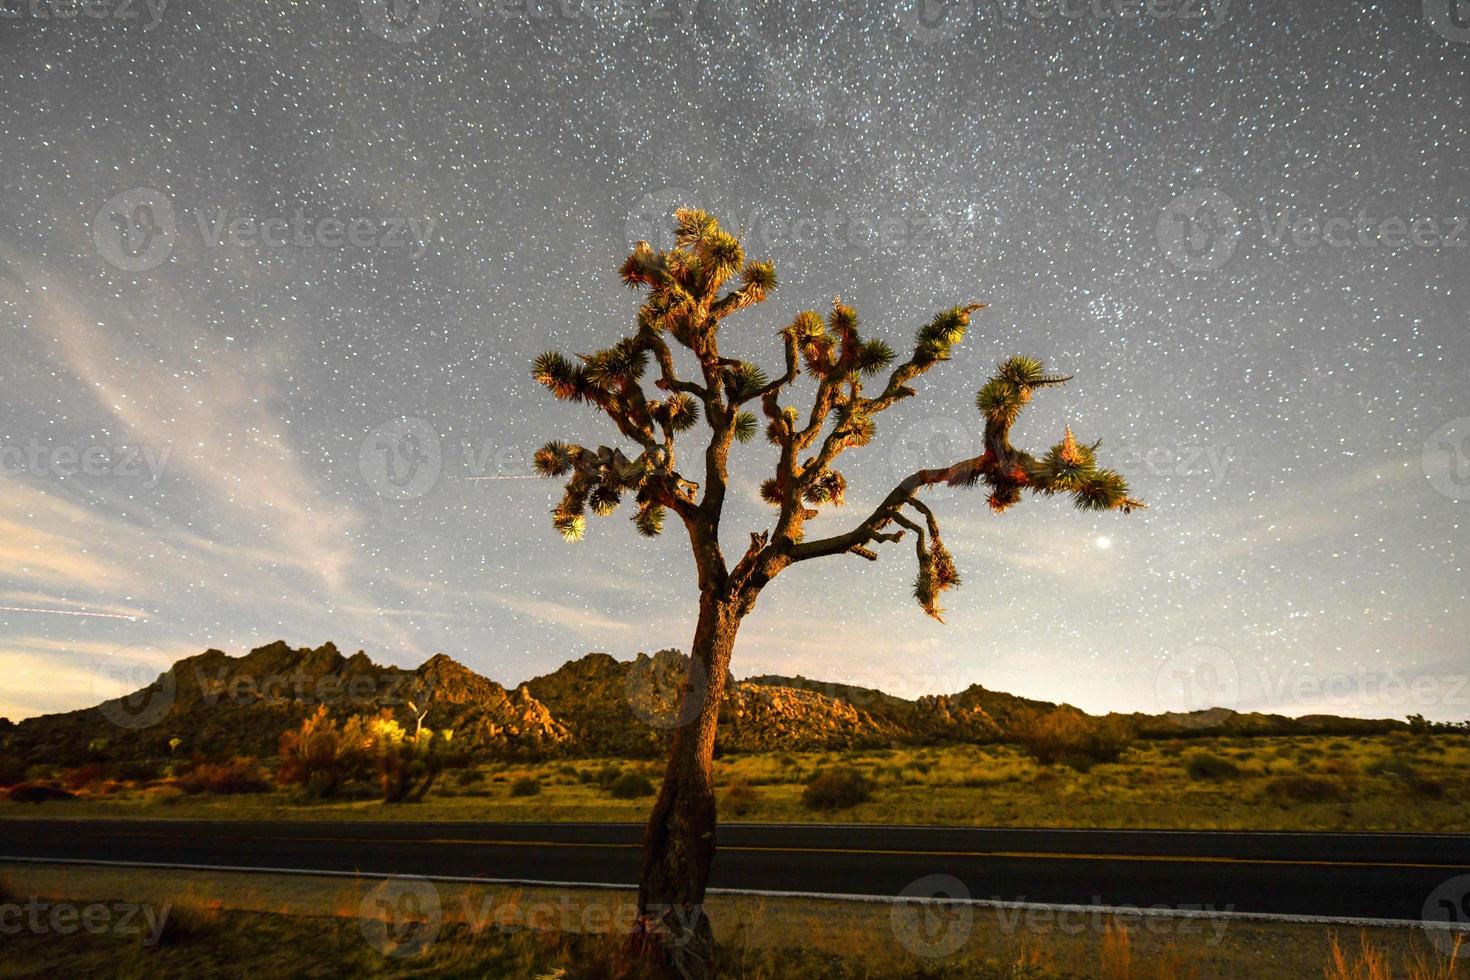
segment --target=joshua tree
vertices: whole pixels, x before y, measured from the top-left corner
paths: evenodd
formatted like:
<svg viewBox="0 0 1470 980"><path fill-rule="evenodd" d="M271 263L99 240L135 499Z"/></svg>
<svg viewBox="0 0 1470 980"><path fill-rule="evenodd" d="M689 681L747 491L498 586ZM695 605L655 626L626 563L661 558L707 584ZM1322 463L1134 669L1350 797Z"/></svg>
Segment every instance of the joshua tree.
<svg viewBox="0 0 1470 980"><path fill-rule="evenodd" d="M913 592L924 612L940 619L939 595L960 582L935 515L917 494L934 483L986 487L990 508L998 514L1018 502L1024 489L1050 496L1066 493L1083 510L1129 510L1143 505L1131 497L1122 475L1096 466L1094 445L1078 441L1069 430L1047 453L1037 457L1010 445L1011 426L1037 390L1067 382L1030 357L1010 357L978 392L976 403L985 424L972 457L939 461L902 479L867 516L843 533L809 539L803 528L823 507L843 505L847 483L834 465L844 451L870 443L878 415L916 393L910 384L952 353L981 303L952 307L918 329L911 354L901 362L885 340L860 336L856 311L836 300L827 316L801 311L780 333L785 368L773 379L752 362L722 355L718 334L726 317L764 301L778 284L772 263L747 260L741 242L704 211L683 208L675 213L675 245L665 252L639 241L620 269L625 285L646 292L633 332L604 350L571 358L551 351L536 358L533 377L560 399L589 404L611 419L630 449L550 441L534 457L541 475L568 478L564 496L552 512L553 526L570 543L584 536L587 512L607 517L626 496L633 498L636 528L647 537L659 534L670 511L684 524L692 550L701 594L679 726L673 734L667 770L646 830L639 899L641 927L633 946L651 970L701 977L712 972L712 936L702 905L715 846L716 811L712 767L717 722L737 630L764 588L790 565L841 554L877 560L877 546L912 534L919 568ZM733 440L750 441L760 432L757 409L765 419L765 437L780 451L774 474L762 486L762 495L775 511L774 526L749 534L749 543L732 566L721 549L720 526L729 480L726 464ZM802 413L782 401L803 371L816 383L810 408ZM707 429L696 456L677 454L702 417ZM681 377L673 346L699 373ZM864 394L864 381L887 373L875 395Z"/></svg>

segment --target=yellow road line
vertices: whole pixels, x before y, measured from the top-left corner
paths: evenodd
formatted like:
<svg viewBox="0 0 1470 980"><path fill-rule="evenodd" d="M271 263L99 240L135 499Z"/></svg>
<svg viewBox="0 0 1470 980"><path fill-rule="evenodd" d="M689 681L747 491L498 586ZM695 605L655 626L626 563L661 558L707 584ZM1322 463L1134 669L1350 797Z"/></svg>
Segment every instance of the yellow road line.
<svg viewBox="0 0 1470 980"><path fill-rule="evenodd" d="M872 848L823 848L717 844L718 851L820 854L829 854L1085 861L1120 861L1150 863L1193 863L1445 870L1464 870L1463 864L1346 860L1257 858L1247 857L1015 851L1009 850L913 850ZM284 841L308 843L413 844L441 846L461 846L608 849L641 849L641 842L620 843L506 839L431 838L420 840L409 838L356 838L255 835L237 836L216 836L207 839L223 840ZM174 840L176 835L132 833L131 837Z"/></svg>

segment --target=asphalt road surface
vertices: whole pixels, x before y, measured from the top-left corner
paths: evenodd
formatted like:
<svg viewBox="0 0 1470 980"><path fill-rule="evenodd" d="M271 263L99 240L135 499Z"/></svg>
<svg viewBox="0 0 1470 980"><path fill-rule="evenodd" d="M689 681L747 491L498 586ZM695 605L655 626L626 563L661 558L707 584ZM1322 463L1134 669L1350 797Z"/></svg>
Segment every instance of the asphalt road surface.
<svg viewBox="0 0 1470 980"><path fill-rule="evenodd" d="M930 874L954 875L974 899L1053 904L1149 907L1368 919L1419 920L1432 891L1449 879L1470 872L1470 835L1274 833L889 827L877 826L722 824L712 888L807 894L896 896ZM36 858L165 865L427 876L573 884L633 885L637 878L642 827L630 824L81 820L2 819L0 823L0 858Z"/></svg>

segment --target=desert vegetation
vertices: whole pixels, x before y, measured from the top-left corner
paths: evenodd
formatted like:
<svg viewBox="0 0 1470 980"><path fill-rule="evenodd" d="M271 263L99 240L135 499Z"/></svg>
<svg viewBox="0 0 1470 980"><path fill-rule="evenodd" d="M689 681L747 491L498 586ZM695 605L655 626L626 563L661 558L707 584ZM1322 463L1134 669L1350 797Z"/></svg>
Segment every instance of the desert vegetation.
<svg viewBox="0 0 1470 980"><path fill-rule="evenodd" d="M224 879L206 872L181 872L168 878L147 878L125 869L0 868L0 902L34 894L52 900L93 901L119 894L169 910L155 945L136 935L80 934L58 943L55 936L25 932L8 937L0 977L21 975L150 977L157 976L238 976L241 963L262 975L530 977L560 980L631 980L639 976L615 927L579 928L578 923L626 921L635 897L630 893L438 884L442 923L419 951L388 958L373 944L364 902L375 882L298 876L234 875ZM1227 921L1184 927L1144 927L1137 917L1101 915L1065 924L1043 917L1024 920L977 908L972 919L940 919L920 929L886 903L852 903L716 895L716 956L722 976L757 979L925 978L929 980L1053 980L1086 977L1104 980L1210 980L1241 977L1276 980L1315 976L1333 980L1458 980L1470 974L1453 947L1437 948L1417 929L1327 930L1311 925ZM944 939L954 929L959 940L941 956L925 944ZM412 936L417 926L409 921L402 934ZM533 921L535 928L503 927Z"/></svg>
<svg viewBox="0 0 1470 980"><path fill-rule="evenodd" d="M1453 831L1470 829L1470 737L1458 733L1413 735L1406 732L1353 738L1314 736L1138 739L1109 761L1078 762L1068 751L1043 764L1025 744L998 743L833 751L730 753L715 761L716 790L729 819L757 821L837 821L954 825ZM444 819L640 821L662 774L659 764L647 759L499 760L447 770L416 803L389 805L370 773L325 796L302 779L297 759L284 758L197 764L188 759L168 765L92 763L77 767L32 766L4 792L15 802L0 804L0 815L177 816L295 819Z"/></svg>

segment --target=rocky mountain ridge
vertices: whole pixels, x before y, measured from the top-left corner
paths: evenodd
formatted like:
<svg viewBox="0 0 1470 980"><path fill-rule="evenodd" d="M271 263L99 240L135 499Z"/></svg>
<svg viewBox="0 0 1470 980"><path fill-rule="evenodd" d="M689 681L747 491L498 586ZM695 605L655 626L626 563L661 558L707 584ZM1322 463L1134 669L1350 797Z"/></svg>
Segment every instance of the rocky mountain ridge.
<svg viewBox="0 0 1470 980"><path fill-rule="evenodd" d="M182 754L272 756L282 734L324 704L333 714L392 712L400 721L453 730L455 744L487 758L556 755L646 757L661 754L672 731L695 710L681 696L689 660L675 649L622 661L593 652L510 689L439 653L414 669L376 664L362 652L345 657L333 643L295 649L279 640L236 658L214 648L180 661L136 693L76 711L32 718L0 730L0 747L36 761L71 764L94 758L146 758ZM718 745L719 751L828 750L941 742L1004 740L1019 717L1059 706L973 686L957 693L905 699L869 688L767 674L739 681L727 676ZM1127 716L1142 735L1368 733L1403 727L1403 723L1317 716L1297 719L1218 708L1184 714Z"/></svg>

